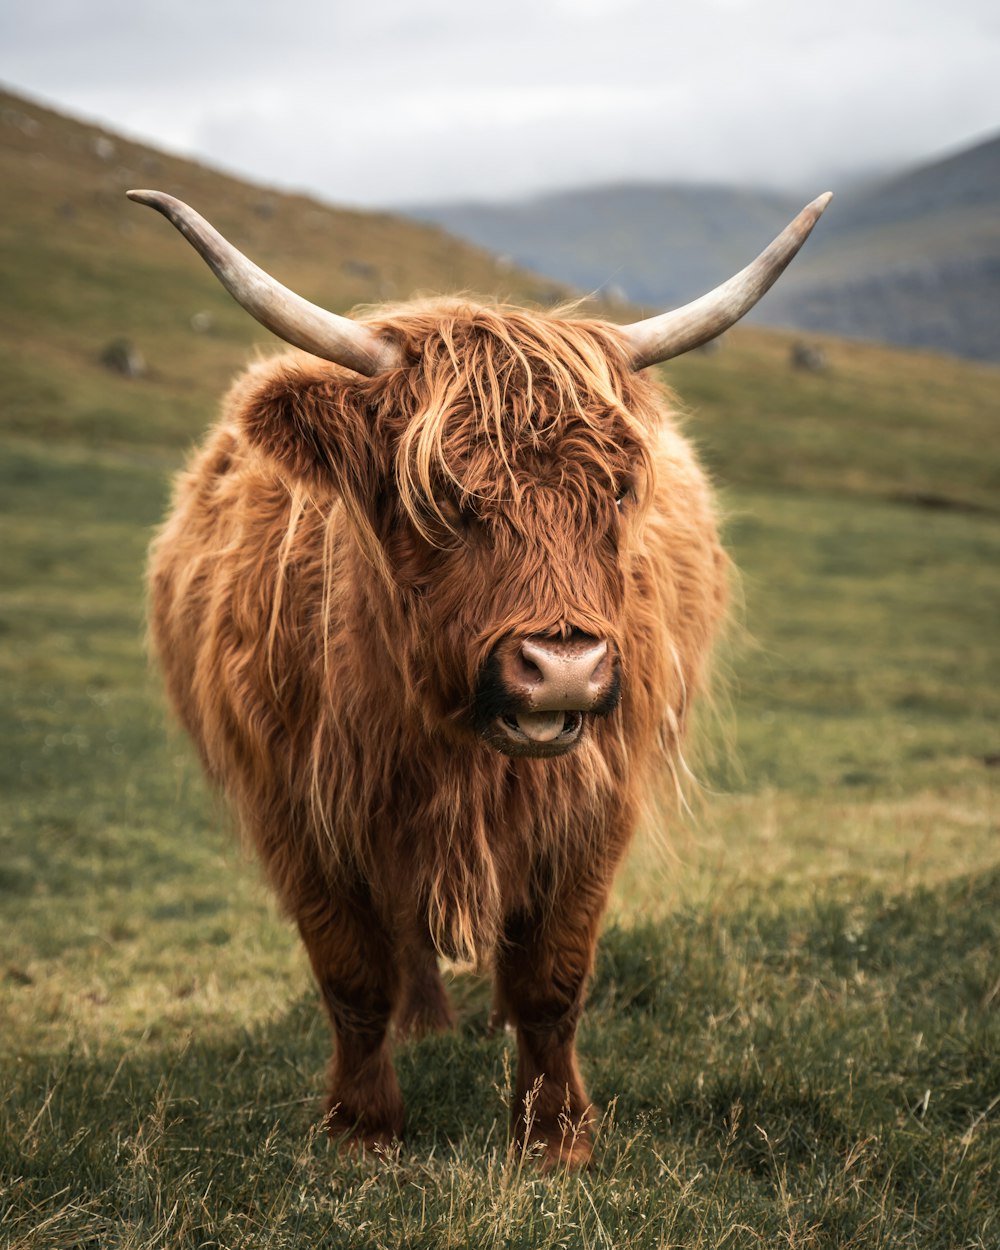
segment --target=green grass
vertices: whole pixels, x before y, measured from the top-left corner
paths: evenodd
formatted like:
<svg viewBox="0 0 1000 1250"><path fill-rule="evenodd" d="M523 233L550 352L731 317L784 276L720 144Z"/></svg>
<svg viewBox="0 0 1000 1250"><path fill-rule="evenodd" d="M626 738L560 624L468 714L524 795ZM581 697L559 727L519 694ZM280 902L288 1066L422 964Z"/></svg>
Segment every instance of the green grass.
<svg viewBox="0 0 1000 1250"><path fill-rule="evenodd" d="M665 811L640 840L619 882L581 1035L581 1060L604 1117L592 1173L546 1179L506 1149L512 1044L486 1034L487 987L470 978L452 983L462 1022L456 1035L401 1048L398 1067L410 1114L406 1148L374 1167L334 1157L317 1123L329 1035L304 957L203 783L190 746L171 730L143 649L142 558L174 468L256 333L220 305L218 334L196 337L187 326L191 279L166 248L148 270L109 256L118 218L94 215L69 242L56 231L42 246L26 215L0 255L24 295L30 249L41 274L19 320L12 299L0 307L6 337L0 363L0 996L0 1245L27 1250L210 1246L935 1247L1000 1247L1000 864L996 788L1000 711L996 679L1000 547L994 426L1000 379L995 370L898 352L830 343L827 375L791 374L784 337L737 333L718 355L685 357L669 370L720 485L745 605L720 663L723 693L693 757L702 785L692 817ZM105 374L93 355L125 319L149 332L155 371L137 382ZM53 216L66 182L15 146L2 157ZM80 134L49 117L51 148L87 157ZM394 223L378 218L369 228L388 246Z"/></svg>
<svg viewBox="0 0 1000 1250"><path fill-rule="evenodd" d="M336 1160L315 1125L314 1096L327 1042L313 993L299 989L286 1006L246 1029L207 1021L169 1043L154 1035L90 1051L79 1042L56 1055L24 1057L17 1070L17 1092L1 1113L8 1138L10 1235L25 1246L301 1245L456 1246L985 1246L997 1244L996 1147L989 1123L1000 1077L994 983L1000 879L995 871L891 901L871 892L848 906L813 899L797 907L680 911L667 923L607 933L580 1046L595 1098L613 1104L601 1127L596 1168L585 1178L540 1179L527 1161L505 1155L504 1102L510 1098L510 1044L484 1035L482 1015L467 1017L458 1035L407 1048L400 1057L401 1080L412 1109L406 1150L374 1168Z"/></svg>

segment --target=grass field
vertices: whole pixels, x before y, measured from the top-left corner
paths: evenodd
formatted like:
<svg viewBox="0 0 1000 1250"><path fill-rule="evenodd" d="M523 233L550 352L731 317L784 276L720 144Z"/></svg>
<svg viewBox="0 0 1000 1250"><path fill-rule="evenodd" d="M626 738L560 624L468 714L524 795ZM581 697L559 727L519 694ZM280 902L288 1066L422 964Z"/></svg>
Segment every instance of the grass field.
<svg viewBox="0 0 1000 1250"><path fill-rule="evenodd" d="M712 356L693 354L668 371L721 488L745 606L722 661L724 698L703 727L694 815L668 813L640 840L619 884L580 1038L591 1095L607 1109L592 1173L546 1179L506 1148L512 1045L486 1033L487 987L456 979L459 1032L400 1049L399 1070L410 1113L406 1148L374 1167L336 1158L317 1125L328 1034L304 958L203 784L189 745L168 730L157 682L144 659L141 580L144 548L165 504L168 477L255 334L237 318L206 338L189 331L190 279L173 276L166 252L144 279L165 301L158 312L95 227L94 243L47 241L40 286L22 314L6 299L0 380L0 671L5 697L0 707L0 1245L34 1250L177 1247L989 1247L1000 1247L1000 845L997 828L1000 463L995 436L1000 373L947 360L831 343L826 374L789 372L787 338L745 331ZM139 381L105 374L93 354L126 318L147 328L155 370ZM26 272L27 217L0 250L7 275ZM76 328L71 313L84 282L98 292Z"/></svg>

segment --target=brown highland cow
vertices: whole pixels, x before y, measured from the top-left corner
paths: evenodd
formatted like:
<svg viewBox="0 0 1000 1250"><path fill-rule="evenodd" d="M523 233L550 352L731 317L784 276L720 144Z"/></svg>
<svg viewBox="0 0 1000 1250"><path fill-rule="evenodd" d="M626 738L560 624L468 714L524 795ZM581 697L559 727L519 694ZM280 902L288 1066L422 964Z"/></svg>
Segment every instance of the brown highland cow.
<svg viewBox="0 0 1000 1250"><path fill-rule="evenodd" d="M327 1097L330 1132L356 1147L388 1143L403 1134L404 1109L390 1054L390 1023L402 1034L446 1029L453 1021L437 958L492 968L497 1012L516 1028L519 1055L513 1139L540 1143L544 1164L582 1165L589 1159L591 1107L577 1068L575 1034L602 913L645 797L672 768L725 606L727 572L709 486L648 367L721 334L760 298L802 244L829 197L811 204L747 270L688 307L626 327L452 299L410 304L350 321L309 304L257 269L188 207L159 192L132 192L172 220L249 312L301 351L254 365L235 383L217 426L178 483L171 515L153 545L149 575L152 636L174 707L196 743L208 774L231 801L283 905L301 933L336 1036Z"/></svg>

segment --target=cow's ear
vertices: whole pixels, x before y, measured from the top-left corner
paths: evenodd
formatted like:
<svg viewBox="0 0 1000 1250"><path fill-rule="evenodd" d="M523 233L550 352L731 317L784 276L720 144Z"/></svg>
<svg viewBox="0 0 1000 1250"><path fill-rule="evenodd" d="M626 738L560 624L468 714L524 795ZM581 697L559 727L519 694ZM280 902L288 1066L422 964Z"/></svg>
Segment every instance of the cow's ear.
<svg viewBox="0 0 1000 1250"><path fill-rule="evenodd" d="M377 490L375 454L371 438L371 381L304 355L257 363L238 379L228 397L227 410L251 444L273 460L291 480L304 482L311 490L367 495Z"/></svg>

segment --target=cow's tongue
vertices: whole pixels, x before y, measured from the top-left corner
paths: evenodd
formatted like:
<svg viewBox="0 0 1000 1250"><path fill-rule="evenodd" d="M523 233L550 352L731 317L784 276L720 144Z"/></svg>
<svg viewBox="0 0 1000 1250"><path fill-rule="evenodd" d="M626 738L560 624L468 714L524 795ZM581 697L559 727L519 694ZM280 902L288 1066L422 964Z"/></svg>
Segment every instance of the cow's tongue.
<svg viewBox="0 0 1000 1250"><path fill-rule="evenodd" d="M516 714L516 720L518 727L525 736L536 742L550 742L557 738L563 731L565 723L565 713L561 711L541 711L539 712L520 712Z"/></svg>

